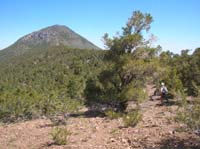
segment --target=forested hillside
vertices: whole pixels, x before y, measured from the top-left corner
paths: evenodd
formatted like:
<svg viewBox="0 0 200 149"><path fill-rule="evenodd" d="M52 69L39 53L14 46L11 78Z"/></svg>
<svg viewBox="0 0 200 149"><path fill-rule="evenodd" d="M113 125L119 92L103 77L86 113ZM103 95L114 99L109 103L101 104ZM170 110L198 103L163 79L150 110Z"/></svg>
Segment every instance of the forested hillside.
<svg viewBox="0 0 200 149"><path fill-rule="evenodd" d="M84 98L84 90L86 85L86 81L90 78L94 78L104 66L103 61L104 51L94 50L71 49L60 46L48 49L34 50L19 57L14 58L8 62L4 63L1 63L0 72L0 84L1 82L0 91L0 98L1 106L0 110L1 120L13 118L30 118L39 116L45 114L49 114L56 113L62 110L75 110L72 108L77 108L75 104L80 104Z"/></svg>

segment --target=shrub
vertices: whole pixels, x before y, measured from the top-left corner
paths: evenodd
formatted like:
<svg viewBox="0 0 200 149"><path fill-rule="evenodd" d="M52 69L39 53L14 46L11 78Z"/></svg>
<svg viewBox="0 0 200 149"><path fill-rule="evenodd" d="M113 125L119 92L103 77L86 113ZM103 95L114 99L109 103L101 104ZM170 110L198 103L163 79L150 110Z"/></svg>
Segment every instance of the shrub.
<svg viewBox="0 0 200 149"><path fill-rule="evenodd" d="M136 103L140 103L144 101L146 99L148 99L148 97L147 93L145 89L140 87L132 87L132 84L130 84L130 85L124 88L120 94L120 98L121 100L130 101L135 101ZM134 81L135 84L139 82L140 81Z"/></svg>
<svg viewBox="0 0 200 149"><path fill-rule="evenodd" d="M141 120L142 116L142 115L139 110L140 109L133 111L132 111L124 115L123 118L124 125L127 127L132 126L130 127L135 127L140 120Z"/></svg>
<svg viewBox="0 0 200 149"><path fill-rule="evenodd" d="M193 130L199 130L200 128L200 102L199 98L195 98L197 99L194 99L194 103L192 104L188 104L184 103L183 106L177 114L177 116L175 118L176 121L181 122L187 125L188 127L189 128Z"/></svg>
<svg viewBox="0 0 200 149"><path fill-rule="evenodd" d="M50 134L54 142L54 144L59 145L66 145L68 142L68 138L71 133L65 128L61 128L57 127L54 129L53 130Z"/></svg>
<svg viewBox="0 0 200 149"><path fill-rule="evenodd" d="M116 119L122 116L122 113L120 112L116 112L112 110L107 110L105 113L105 114L108 118L112 120L112 119Z"/></svg>
<svg viewBox="0 0 200 149"><path fill-rule="evenodd" d="M29 91L23 90L21 89L20 93L14 92L10 92L7 96L0 94L0 121L6 123L15 122L23 120L27 120L37 118L42 116L46 116L49 117L63 113L70 112L74 112L78 110L82 105L80 101L71 99L67 97L59 97L56 93L52 94L50 90L48 94L44 94L36 92L35 95L29 95ZM28 92L23 94L21 92Z"/></svg>

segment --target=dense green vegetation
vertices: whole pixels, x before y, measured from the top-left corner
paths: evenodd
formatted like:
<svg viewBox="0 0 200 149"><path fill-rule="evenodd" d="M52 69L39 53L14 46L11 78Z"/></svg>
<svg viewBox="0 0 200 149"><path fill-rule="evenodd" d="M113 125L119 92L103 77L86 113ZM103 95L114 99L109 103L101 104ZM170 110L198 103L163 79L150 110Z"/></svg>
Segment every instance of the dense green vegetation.
<svg viewBox="0 0 200 149"><path fill-rule="evenodd" d="M72 111L76 110L79 104L83 103L84 95L84 89L86 85L86 80L91 77L95 76L100 70L103 65L102 60L104 56L104 51L92 50L84 50L72 49L61 47L55 47L50 49L35 50L31 53L27 53L19 57L13 59L7 63L2 63L0 69L0 85L0 119L4 121L11 121L19 119L34 118L43 115L50 115L66 111Z"/></svg>
<svg viewBox="0 0 200 149"><path fill-rule="evenodd" d="M165 52L161 53L160 58L161 65L169 67L170 70L168 72L168 77L164 78L169 84L168 84L170 88L172 87L176 89L175 91L179 90L184 89L185 93L187 93L187 95L197 96L199 95L200 85L200 48L197 48L192 54L188 55L189 50L182 50L182 51L180 55L171 53L172 52ZM171 81L172 79L173 77L173 81Z"/></svg>

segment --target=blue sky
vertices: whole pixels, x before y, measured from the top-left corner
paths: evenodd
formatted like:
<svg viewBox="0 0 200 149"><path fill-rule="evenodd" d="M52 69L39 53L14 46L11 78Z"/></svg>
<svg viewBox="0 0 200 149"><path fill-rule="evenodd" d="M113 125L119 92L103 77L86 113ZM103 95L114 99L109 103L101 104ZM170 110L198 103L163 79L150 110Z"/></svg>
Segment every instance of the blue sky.
<svg viewBox="0 0 200 149"><path fill-rule="evenodd" d="M42 28L56 24L66 25L98 46L103 48L104 46L101 40L104 33L109 33L112 37L117 31L121 31L121 27L125 26L128 19L132 14L133 11L138 10L149 13L153 16L154 20L150 32L157 36L157 42L155 43L162 46L164 50L169 50L175 53L180 53L181 50L186 49L194 49L200 46L200 0L0 0L0 49L7 47L21 37L31 32L36 31Z"/></svg>

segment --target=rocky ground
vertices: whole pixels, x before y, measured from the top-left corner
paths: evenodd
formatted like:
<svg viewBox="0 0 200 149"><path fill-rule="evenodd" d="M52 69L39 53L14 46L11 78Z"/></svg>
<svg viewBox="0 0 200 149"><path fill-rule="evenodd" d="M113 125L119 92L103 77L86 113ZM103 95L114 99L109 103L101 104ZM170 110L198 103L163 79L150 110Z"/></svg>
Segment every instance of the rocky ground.
<svg viewBox="0 0 200 149"><path fill-rule="evenodd" d="M68 139L69 141L67 145L59 146L54 144L50 134L55 127L49 119L40 119L18 123L12 124L0 124L0 149L38 149L42 148L59 149L65 148L66 149L113 149L139 149L145 148L149 149L154 148L168 149L174 148L178 148L182 149L187 148L200 148L200 138L193 133L179 131L180 125L173 120L173 118L176 114L178 106L174 104L162 106L159 105L160 101L155 99L159 98L154 96L154 101L147 101L142 104L141 105L143 117L137 126L133 128L129 127L125 127L121 118L113 120L109 120L108 118L99 116L96 117L87 115L73 116L69 118L66 125L62 125L58 127L64 127L69 130L71 134ZM152 93L152 86L148 86L149 94L150 96Z"/></svg>

